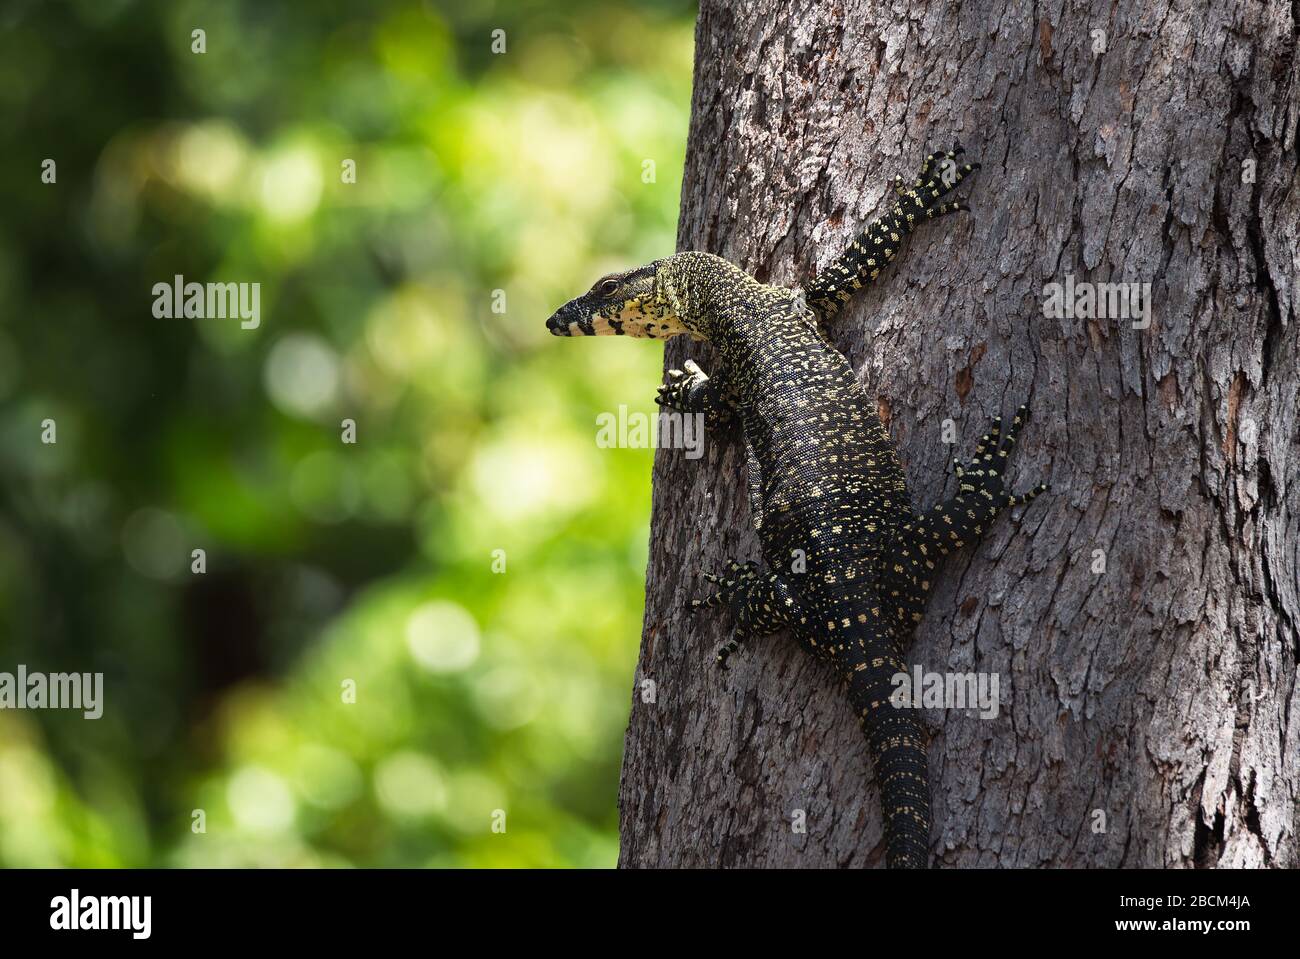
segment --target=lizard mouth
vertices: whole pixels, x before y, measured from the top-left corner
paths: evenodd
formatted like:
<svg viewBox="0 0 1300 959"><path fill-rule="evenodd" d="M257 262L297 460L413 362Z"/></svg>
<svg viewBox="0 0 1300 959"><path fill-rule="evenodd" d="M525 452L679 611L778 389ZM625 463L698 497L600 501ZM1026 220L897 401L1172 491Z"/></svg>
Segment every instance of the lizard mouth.
<svg viewBox="0 0 1300 959"><path fill-rule="evenodd" d="M558 311L546 321L546 328L552 335L561 336L572 336L572 321L564 319Z"/></svg>
<svg viewBox="0 0 1300 959"><path fill-rule="evenodd" d="M558 310L546 321L546 328L553 335L570 337L574 336L591 335L594 331L590 320L584 323L581 315L577 315L574 311L566 307Z"/></svg>

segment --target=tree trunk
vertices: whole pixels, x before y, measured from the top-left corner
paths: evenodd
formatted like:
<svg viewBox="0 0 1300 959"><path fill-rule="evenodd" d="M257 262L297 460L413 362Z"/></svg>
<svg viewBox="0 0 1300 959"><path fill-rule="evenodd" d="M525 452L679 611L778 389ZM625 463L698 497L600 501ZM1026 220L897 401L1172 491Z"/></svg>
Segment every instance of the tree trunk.
<svg viewBox="0 0 1300 959"><path fill-rule="evenodd" d="M940 866L1297 866L1300 786L1300 581L1300 426L1297 422L1300 295L1299 3L1218 0L1042 7L1021 2L703 2L697 32L695 84L679 247L716 252L775 285L803 285L891 202L892 175L912 176L925 152L960 141L984 168L962 189L976 212L921 225L890 269L843 312L832 328L898 444L917 511L957 491L945 464L970 452L989 419L1027 401L1034 412L1011 461L1010 485L1019 491L1045 478L1053 488L1029 507L1005 511L981 540L945 564L908 658L930 671L982 671L1000 677L1001 711L991 720L972 711L929 709L933 863ZM706 592L698 571L757 556L738 437L712 432L702 460L664 449L657 455L646 616L620 789L622 866L862 866L883 864L881 810L865 741L836 677L783 635L748 643L721 672L712 657L733 623L726 612L686 617L685 602ZM1055 318L1044 309L1050 283L1150 282L1150 327L1122 318ZM667 346L666 367L713 359L708 347L678 339Z"/></svg>

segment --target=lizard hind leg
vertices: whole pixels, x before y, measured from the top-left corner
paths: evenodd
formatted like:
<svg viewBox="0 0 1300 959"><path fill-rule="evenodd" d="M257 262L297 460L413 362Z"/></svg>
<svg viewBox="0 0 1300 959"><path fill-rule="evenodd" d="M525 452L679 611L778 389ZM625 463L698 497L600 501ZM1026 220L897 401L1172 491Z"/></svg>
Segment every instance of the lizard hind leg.
<svg viewBox="0 0 1300 959"><path fill-rule="evenodd" d="M1025 493L1013 494L1005 486L1005 474L1009 456L1028 417L1028 408L1022 404L1004 433L1001 418L996 418L976 446L973 457L966 465L954 459L954 469L959 485L958 493L905 524L898 530L882 568L882 582L893 620L903 626L920 622L941 558L979 538L1003 508L1027 504L1049 488L1042 482Z"/></svg>
<svg viewBox="0 0 1300 959"><path fill-rule="evenodd" d="M1029 417L1028 405L1021 405L1003 435L1001 418L995 418L988 432L982 436L976 447L973 459L966 466L956 465L960 486L960 495L978 496L985 502L979 511L985 521L1003 507L1027 504L1049 487L1043 482L1023 494L1011 494L1005 486L1005 475L1009 456L1016 444L1020 432Z"/></svg>
<svg viewBox="0 0 1300 959"><path fill-rule="evenodd" d="M926 218L933 218L960 211L969 211L970 207L962 200L945 201L941 199L956 188L961 182L980 168L979 162L962 164L957 162L965 150L957 143L952 150L940 153L931 153L925 159L920 172L909 188L898 191L903 214L909 226L915 222L915 217L923 213Z"/></svg>
<svg viewBox="0 0 1300 959"><path fill-rule="evenodd" d="M752 561L742 564L731 561L726 578L704 573L706 579L718 586L718 591L703 600L692 600L688 610L692 612L725 604L730 605L735 617L735 630L732 637L717 650L717 664L726 669L727 659L747 640L777 632L794 623L798 607L790 589L780 577L773 573L761 575L758 564Z"/></svg>
<svg viewBox="0 0 1300 959"><path fill-rule="evenodd" d="M687 611L692 614L702 609L710 609L725 604L729 604L737 595L743 595L752 583L758 580L758 564L752 560L742 564L730 559L727 564L726 573L720 576L701 570L701 576L710 583L717 587L714 593L702 600L696 599L691 600Z"/></svg>
<svg viewBox="0 0 1300 959"><path fill-rule="evenodd" d="M932 177L937 167L944 161L954 161L966 152L964 148L958 141L951 150L944 152L933 152L927 155L923 162L920 175L914 182L914 186L919 187L928 179Z"/></svg>

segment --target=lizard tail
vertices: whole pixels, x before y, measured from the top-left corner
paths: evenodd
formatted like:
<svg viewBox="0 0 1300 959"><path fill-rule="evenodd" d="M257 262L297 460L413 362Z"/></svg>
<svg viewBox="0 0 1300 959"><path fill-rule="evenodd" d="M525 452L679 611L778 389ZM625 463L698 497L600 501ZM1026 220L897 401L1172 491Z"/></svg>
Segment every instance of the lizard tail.
<svg viewBox="0 0 1300 959"><path fill-rule="evenodd" d="M892 676L908 671L902 661L893 653L867 647L865 659L850 670L848 688L849 697L866 735L880 789L885 822L888 867L893 868L926 868L929 860L930 826L926 739L917 709L895 707L890 698L896 688L891 681Z"/></svg>

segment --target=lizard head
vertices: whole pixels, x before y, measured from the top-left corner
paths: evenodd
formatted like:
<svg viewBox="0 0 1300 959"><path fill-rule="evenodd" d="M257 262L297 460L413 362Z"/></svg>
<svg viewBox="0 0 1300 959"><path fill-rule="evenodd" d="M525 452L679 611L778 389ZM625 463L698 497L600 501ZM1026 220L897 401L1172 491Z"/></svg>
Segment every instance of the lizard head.
<svg viewBox="0 0 1300 959"><path fill-rule="evenodd" d="M608 274L597 281L588 292L566 303L547 320L547 329L555 336L617 335L656 339L664 339L680 334L694 332L677 316L674 301L660 275L666 260L657 260L645 266L624 272Z"/></svg>

